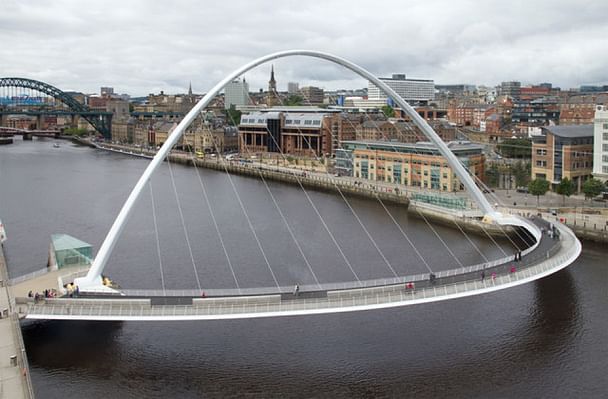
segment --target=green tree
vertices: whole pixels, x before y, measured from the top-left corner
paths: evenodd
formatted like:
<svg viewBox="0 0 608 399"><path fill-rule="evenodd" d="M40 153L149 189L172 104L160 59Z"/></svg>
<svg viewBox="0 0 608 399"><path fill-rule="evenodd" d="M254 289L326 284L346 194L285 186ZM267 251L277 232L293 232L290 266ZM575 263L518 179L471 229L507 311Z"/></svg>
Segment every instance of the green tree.
<svg viewBox="0 0 608 399"><path fill-rule="evenodd" d="M485 173L486 179L488 186L493 187L497 187L498 185L499 174L499 170L497 166L495 165L491 165L486 171Z"/></svg>
<svg viewBox="0 0 608 399"><path fill-rule="evenodd" d="M574 184L569 178L566 177L561 180L559 184L556 188L556 192L561 195L562 195L563 200L563 204L565 207L565 198L571 196L576 190L576 188Z"/></svg>
<svg viewBox="0 0 608 399"><path fill-rule="evenodd" d="M289 95L287 99L285 101L285 105L290 106L300 106L302 105L304 100L303 97L298 95L292 94L293 95Z"/></svg>
<svg viewBox="0 0 608 399"><path fill-rule="evenodd" d="M384 105L381 109L385 116L391 118L389 117L394 117L395 113L393 107L387 104L388 105Z"/></svg>
<svg viewBox="0 0 608 399"><path fill-rule="evenodd" d="M524 187L529 183L531 174L530 163L526 162L519 161L512 165L511 170L512 173L515 178L515 182L517 187Z"/></svg>
<svg viewBox="0 0 608 399"><path fill-rule="evenodd" d="M63 131L63 134L68 135L76 136L80 136L81 137L86 135L87 134L87 130L86 129L71 127L67 128Z"/></svg>
<svg viewBox="0 0 608 399"><path fill-rule="evenodd" d="M583 183L582 190L586 198L592 198L597 196L601 193L604 188L604 184L600 180L593 178L587 180Z"/></svg>
<svg viewBox="0 0 608 399"><path fill-rule="evenodd" d="M531 194L537 196L537 207L539 204L539 198L541 195L545 195L548 190L549 190L550 182L544 179L533 179L528 185L528 189L530 193Z"/></svg>
<svg viewBox="0 0 608 399"><path fill-rule="evenodd" d="M512 138L510 139L506 139L501 143L497 145L497 151L503 156L507 158L519 158L530 159L532 151L532 144L530 139L520 138Z"/></svg>
<svg viewBox="0 0 608 399"><path fill-rule="evenodd" d="M236 109L234 105L231 105L229 109L225 110L226 119L228 124L231 125L235 126L239 124L240 122L242 112Z"/></svg>

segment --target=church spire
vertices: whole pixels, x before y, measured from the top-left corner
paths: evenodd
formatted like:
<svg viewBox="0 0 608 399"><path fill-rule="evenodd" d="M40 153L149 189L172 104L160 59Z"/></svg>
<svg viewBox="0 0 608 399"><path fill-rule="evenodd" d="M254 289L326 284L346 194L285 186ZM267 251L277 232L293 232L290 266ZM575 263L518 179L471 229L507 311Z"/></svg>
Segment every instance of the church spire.
<svg viewBox="0 0 608 399"><path fill-rule="evenodd" d="M190 80L188 94L190 96L192 96L193 92L192 94L192 87L191 82Z"/></svg>
<svg viewBox="0 0 608 399"><path fill-rule="evenodd" d="M277 105L278 103L278 96L276 87L276 83L274 75L274 67L275 66L271 65L271 71L269 83L268 88L267 100L266 101L267 105L271 107Z"/></svg>

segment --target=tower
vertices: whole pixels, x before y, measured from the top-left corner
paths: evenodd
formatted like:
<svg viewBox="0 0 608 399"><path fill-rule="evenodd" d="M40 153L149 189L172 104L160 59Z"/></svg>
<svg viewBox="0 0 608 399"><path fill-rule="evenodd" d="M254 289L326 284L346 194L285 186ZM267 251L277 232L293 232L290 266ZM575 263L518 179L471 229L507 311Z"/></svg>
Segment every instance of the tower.
<svg viewBox="0 0 608 399"><path fill-rule="evenodd" d="M276 88L276 83L274 75L274 69L272 64L271 69L271 73L268 88L268 92L266 102L269 107L270 107L274 106L278 104L278 96Z"/></svg>

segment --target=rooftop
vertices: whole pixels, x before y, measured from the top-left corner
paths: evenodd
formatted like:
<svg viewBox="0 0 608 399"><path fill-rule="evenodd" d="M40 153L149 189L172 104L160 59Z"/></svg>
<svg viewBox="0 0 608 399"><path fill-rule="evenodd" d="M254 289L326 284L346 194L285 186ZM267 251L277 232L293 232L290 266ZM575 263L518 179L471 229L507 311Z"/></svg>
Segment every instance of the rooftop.
<svg viewBox="0 0 608 399"><path fill-rule="evenodd" d="M549 126L543 127L543 130L545 130L556 136L568 138L574 138L593 137L594 133L594 124L584 124L582 125L571 125Z"/></svg>
<svg viewBox="0 0 608 399"><path fill-rule="evenodd" d="M87 247L91 247L91 245L87 243L69 235L65 234L52 234L51 238L53 246L56 251L70 249Z"/></svg>

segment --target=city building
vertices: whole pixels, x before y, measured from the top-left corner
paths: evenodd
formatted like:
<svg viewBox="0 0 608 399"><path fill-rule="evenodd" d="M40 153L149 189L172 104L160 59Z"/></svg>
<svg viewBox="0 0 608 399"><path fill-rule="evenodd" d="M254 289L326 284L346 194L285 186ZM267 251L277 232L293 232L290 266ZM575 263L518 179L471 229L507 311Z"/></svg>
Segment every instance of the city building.
<svg viewBox="0 0 608 399"><path fill-rule="evenodd" d="M569 96L560 106L560 112L559 123L563 125L566 124L589 124L594 123L594 117L596 110L596 105L608 104L608 94L589 94L585 95Z"/></svg>
<svg viewBox="0 0 608 399"><path fill-rule="evenodd" d="M245 106L249 104L249 86L245 79L240 79L238 78L228 83L225 87L224 104L225 109L228 109L232 106L236 107L240 107Z"/></svg>
<svg viewBox="0 0 608 399"><path fill-rule="evenodd" d="M311 86L306 86L308 87L303 87L299 90L299 94L303 97L303 103L306 105L318 105L323 104L324 100L324 93L323 89L317 87Z"/></svg>
<svg viewBox="0 0 608 399"><path fill-rule="evenodd" d="M435 86L433 80L414 79L406 79L405 74L393 74L391 78L378 78L391 88L406 101L413 103L420 103L425 104L434 99L435 93ZM381 101L384 103L390 102L385 94L377 86L370 82L368 83L368 100L373 101Z"/></svg>
<svg viewBox="0 0 608 399"><path fill-rule="evenodd" d="M312 107L275 107L265 110L261 110L242 115L238 128L239 140L239 151L244 154L265 153L280 153L315 157L332 155L343 140L356 138L356 128L360 123L362 116L343 113L339 110L323 109Z"/></svg>
<svg viewBox="0 0 608 399"><path fill-rule="evenodd" d="M438 84L434 86L437 91L446 93L451 94L455 96L461 96L467 93L472 93L476 91L476 86L469 84L450 84L438 85Z"/></svg>
<svg viewBox="0 0 608 399"><path fill-rule="evenodd" d="M112 87L102 87L101 86L100 91L101 96L113 96L114 94L114 88Z"/></svg>
<svg viewBox="0 0 608 399"><path fill-rule="evenodd" d="M299 84L296 82L288 82L288 94L290 95L294 95L298 94L299 90Z"/></svg>
<svg viewBox="0 0 608 399"><path fill-rule="evenodd" d="M528 128L544 126L558 122L560 117L560 107L557 98L547 97L530 100L526 99L514 99L511 114L511 122L516 125L520 133L527 134Z"/></svg>
<svg viewBox="0 0 608 399"><path fill-rule="evenodd" d="M502 96L508 96L513 98L517 98L520 96L521 88L521 82L517 81L510 81L506 82L502 82L499 89L499 94Z"/></svg>
<svg viewBox="0 0 608 399"><path fill-rule="evenodd" d="M342 150L336 153L336 166L340 174L349 175L357 178L401 184L408 186L418 187L450 192L464 190L463 186L437 148L431 142L407 143L368 141L344 141L342 145ZM482 146L468 142L450 142L446 144L450 149L473 175L481 181L484 177L484 167L485 159Z"/></svg>
<svg viewBox="0 0 608 399"><path fill-rule="evenodd" d="M451 104L447 110L447 115L448 121L462 127L463 126L470 126L480 130L481 122L486 120L486 118L495 113L496 109L494 106L486 104Z"/></svg>
<svg viewBox="0 0 608 399"><path fill-rule="evenodd" d="M594 139L593 158L593 176L598 179L604 182L608 181L608 108L604 105L598 105L595 110L594 119L594 126L593 135Z"/></svg>
<svg viewBox="0 0 608 399"><path fill-rule="evenodd" d="M532 178L536 179L540 178L550 181L553 190L562 179L567 177L575 184L577 191L580 191L584 181L591 177L593 169L593 146L594 139L593 124L581 125L546 126L541 128L541 135L532 137L532 159L531 170Z"/></svg>

